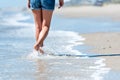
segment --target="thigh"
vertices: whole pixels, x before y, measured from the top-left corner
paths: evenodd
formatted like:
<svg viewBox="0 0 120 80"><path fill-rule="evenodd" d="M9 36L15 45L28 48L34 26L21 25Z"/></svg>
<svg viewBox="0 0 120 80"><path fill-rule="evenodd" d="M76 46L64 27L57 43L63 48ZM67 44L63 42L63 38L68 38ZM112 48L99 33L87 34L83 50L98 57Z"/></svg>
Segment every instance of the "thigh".
<svg viewBox="0 0 120 80"><path fill-rule="evenodd" d="M53 11L51 10L42 10L43 23L42 25L45 26L50 27L50 25L52 17Z"/></svg>
<svg viewBox="0 0 120 80"><path fill-rule="evenodd" d="M34 17L35 25L42 27L42 10L32 10L33 15Z"/></svg>

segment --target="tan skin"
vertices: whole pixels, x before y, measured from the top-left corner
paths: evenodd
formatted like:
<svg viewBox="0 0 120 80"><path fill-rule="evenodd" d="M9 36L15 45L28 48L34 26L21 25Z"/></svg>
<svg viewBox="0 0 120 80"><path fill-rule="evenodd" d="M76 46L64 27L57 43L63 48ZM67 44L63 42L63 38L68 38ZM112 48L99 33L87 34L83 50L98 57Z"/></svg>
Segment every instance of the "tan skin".
<svg viewBox="0 0 120 80"><path fill-rule="evenodd" d="M38 51L40 51L40 53L44 54L44 51L42 49L44 41L48 34L50 27L51 20L53 12L52 10L44 10L40 9L42 10L32 10L33 16L34 16L35 28L36 26L35 31L36 31L35 35L36 39L36 43L34 45L34 49ZM59 0L59 4L58 8L61 8L64 4L64 0ZM28 0L28 8L30 8L30 0Z"/></svg>

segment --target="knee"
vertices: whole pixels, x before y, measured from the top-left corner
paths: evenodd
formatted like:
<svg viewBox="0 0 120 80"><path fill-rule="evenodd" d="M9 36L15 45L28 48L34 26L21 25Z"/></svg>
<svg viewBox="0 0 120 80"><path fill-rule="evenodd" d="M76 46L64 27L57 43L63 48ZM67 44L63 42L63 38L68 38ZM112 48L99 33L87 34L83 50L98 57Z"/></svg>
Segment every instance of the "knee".
<svg viewBox="0 0 120 80"><path fill-rule="evenodd" d="M45 26L44 25L43 29L46 33L47 32L49 31L49 27Z"/></svg>

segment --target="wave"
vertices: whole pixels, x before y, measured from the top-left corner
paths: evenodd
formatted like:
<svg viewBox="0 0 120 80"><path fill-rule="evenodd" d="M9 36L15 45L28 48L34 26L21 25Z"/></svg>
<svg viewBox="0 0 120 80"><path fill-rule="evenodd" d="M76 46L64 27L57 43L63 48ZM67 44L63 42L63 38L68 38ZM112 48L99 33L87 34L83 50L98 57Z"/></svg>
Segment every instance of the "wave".
<svg viewBox="0 0 120 80"><path fill-rule="evenodd" d="M22 13L16 13L18 14L13 14L5 16L3 13L3 15L1 15L5 17L2 17L1 16L2 21L1 19L0 25L11 26L26 26L26 27L30 26L34 26L33 23L25 22L21 22L24 21L29 20L31 17L29 15L25 15Z"/></svg>
<svg viewBox="0 0 120 80"><path fill-rule="evenodd" d="M44 44L48 47L43 48L48 52L46 53L62 54L75 54L77 55L82 54L81 52L75 49L72 48L75 46L81 45L84 43L80 41L86 40L84 38L77 33L72 31L65 31L57 30L59 31L54 30L56 31L50 31L48 36L46 40L45 41L46 44ZM30 39L34 38L33 36L35 32L33 32L34 28L33 26L35 25L33 23L28 21L28 20L32 18L31 17L30 15L26 15L23 13L14 13L16 14L11 14L6 16L6 14L4 18L2 18L2 23L1 21L0 25L4 25L9 27L9 26L13 28L13 26L18 27L30 27L28 28L17 29L20 31L17 31L17 30L13 32L12 30L9 34L10 35L16 37L18 37L22 39L23 38L27 39L28 38L32 38ZM15 34L17 35L14 35ZM24 40L23 41L24 43Z"/></svg>
<svg viewBox="0 0 120 80"><path fill-rule="evenodd" d="M83 45L85 43L81 42L85 40L85 38L84 38L77 33L76 32L68 31L62 31L58 30L60 31L50 31L48 36L46 40L45 41L45 47L42 48L45 50L45 54L48 54L49 56L50 58L50 56L54 57L61 56L66 57L62 55L67 55L65 56L70 55L82 55L82 53L78 50L73 48L76 46L80 47L79 46L79 45ZM30 55L33 53L29 54Z"/></svg>
<svg viewBox="0 0 120 80"><path fill-rule="evenodd" d="M56 51L58 52L63 51L67 53L67 54L71 53L70 54L72 53L77 54L82 54L77 50L73 49L74 46L76 46L84 44L82 41L86 39L84 38L77 33L78 32L68 31L62 31L58 30L60 31L51 31L49 34L47 42L50 38L52 42L52 43L57 44L53 46L55 46L57 50Z"/></svg>

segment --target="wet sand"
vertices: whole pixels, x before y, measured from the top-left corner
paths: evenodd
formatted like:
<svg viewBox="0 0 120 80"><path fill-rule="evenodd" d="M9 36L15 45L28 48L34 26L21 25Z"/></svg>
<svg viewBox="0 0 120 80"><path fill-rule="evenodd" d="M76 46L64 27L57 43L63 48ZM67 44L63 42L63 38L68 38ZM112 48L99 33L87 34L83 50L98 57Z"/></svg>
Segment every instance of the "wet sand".
<svg viewBox="0 0 120 80"><path fill-rule="evenodd" d="M116 56L112 57L103 57L106 59L105 64L106 62L106 67L110 67L112 70L120 72L120 56Z"/></svg>

